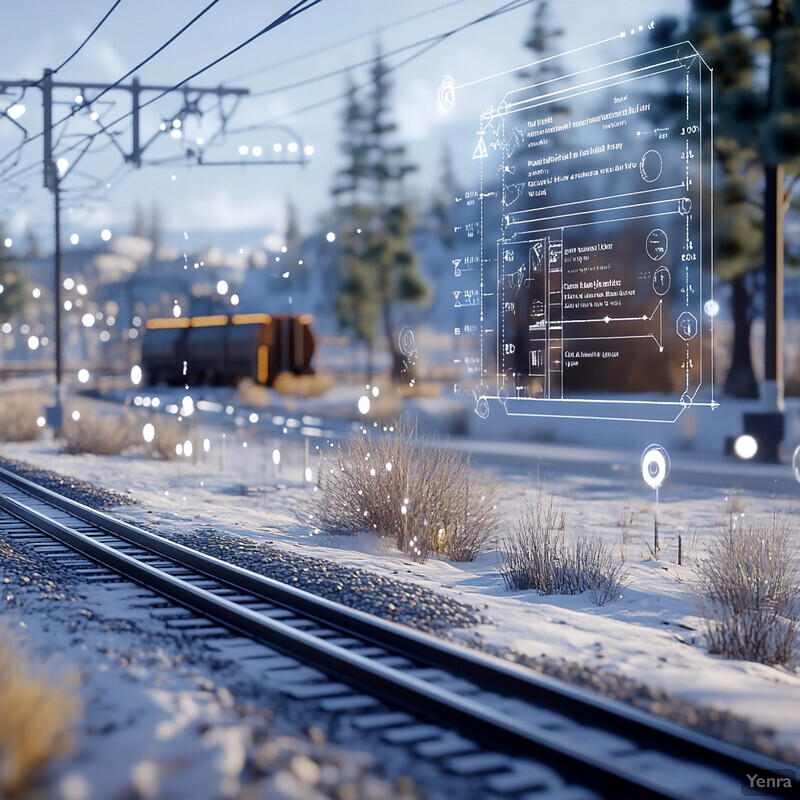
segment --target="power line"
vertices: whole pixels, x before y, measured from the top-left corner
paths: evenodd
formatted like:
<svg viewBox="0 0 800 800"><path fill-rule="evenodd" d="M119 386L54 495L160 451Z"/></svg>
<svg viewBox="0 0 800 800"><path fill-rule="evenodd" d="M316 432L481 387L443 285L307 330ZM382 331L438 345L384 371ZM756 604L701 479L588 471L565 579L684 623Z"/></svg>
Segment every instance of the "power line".
<svg viewBox="0 0 800 800"><path fill-rule="evenodd" d="M173 86L170 90L166 90L141 106L143 107L155 102L169 92L179 88L189 81L217 65L265 34L303 12L322 2L322 0L301 0L286 12L258 32L210 63L190 75Z"/></svg>
<svg viewBox="0 0 800 800"><path fill-rule="evenodd" d="M396 64L386 68L387 73L393 72L409 63L452 36L468 28L523 7L538 0L511 0L493 11L442 33L400 48L387 55L394 55L418 47L422 49ZM244 133L273 125L282 121L329 105L344 99L348 96L350 89L341 93L311 104L284 113L258 124L229 131L233 133ZM317 82L374 62L376 57L348 67L336 70L274 90L268 90L250 95L256 97L279 91L283 91L313 82ZM356 91L365 88L369 83L365 82L356 86Z"/></svg>
<svg viewBox="0 0 800 800"><path fill-rule="evenodd" d="M268 32L321 2L323 0L300 0L268 25L226 53L172 86L161 91L158 95L139 106L140 109L150 105L218 64ZM112 84L104 87L100 93L91 100L74 109L67 115L35 135L27 137L24 141L0 160L0 164L17 154L28 144L41 138L48 130L52 130L67 121L84 108L97 100L109 91L119 86L122 81L161 52L221 0L213 0L208 5L158 49ZM105 130L131 116L133 112L128 112L105 126ZM36 81L25 82L27 86L36 86L42 83L43 78Z"/></svg>
<svg viewBox="0 0 800 800"><path fill-rule="evenodd" d="M52 72L57 73L77 55L89 41L99 29L122 1L123 0L117 0L111 7L88 35L73 53L67 58L57 67Z"/></svg>
<svg viewBox="0 0 800 800"><path fill-rule="evenodd" d="M94 97L91 102L95 102L109 91L118 86L127 78L149 62L158 55L198 21L216 5L221 0L212 0L209 4L157 49L122 76L118 80L111 84ZM75 109L70 115L71 116L79 109ZM61 124L62 120L54 124Z"/></svg>
<svg viewBox="0 0 800 800"><path fill-rule="evenodd" d="M231 77L229 81L238 82L311 57L317 57L321 54L362 39L373 37L385 31L401 25L444 10L448 8L462 3L467 0L452 0L443 5L428 9L413 15L405 17L382 26L376 27L366 32L342 39L323 47L308 51L257 69Z"/></svg>

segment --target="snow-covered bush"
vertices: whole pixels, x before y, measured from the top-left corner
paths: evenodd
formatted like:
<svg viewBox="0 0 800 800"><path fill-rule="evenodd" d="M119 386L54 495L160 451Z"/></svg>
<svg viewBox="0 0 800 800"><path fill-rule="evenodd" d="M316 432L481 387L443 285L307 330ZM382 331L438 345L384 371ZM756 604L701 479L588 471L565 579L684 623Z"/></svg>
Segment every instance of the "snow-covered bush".
<svg viewBox="0 0 800 800"><path fill-rule="evenodd" d="M45 403L45 397L39 393L23 392L16 391L0 394L0 441L7 442L33 441L41 435L41 428L37 425L37 420Z"/></svg>
<svg viewBox="0 0 800 800"><path fill-rule="evenodd" d="M501 539L499 571L508 589L521 590L533 589L543 595L588 593L595 604L602 606L617 596L626 583L627 573L622 563L614 557L612 548L597 537L580 536L570 541L565 540L565 512L555 506L553 498L540 490L533 499L528 499L514 525Z"/></svg>
<svg viewBox="0 0 800 800"><path fill-rule="evenodd" d="M483 545L497 530L496 487L474 472L467 457L428 441L419 440L415 429L400 426L392 435L355 432L323 466L320 477L320 490L312 518L320 528L332 533L350 534L368 532L394 539L397 547L421 563L433 552L456 561L473 561Z"/></svg>
<svg viewBox="0 0 800 800"><path fill-rule="evenodd" d="M162 415L153 416L147 421L153 428L153 440L145 445L148 452L155 454L167 460L179 458L178 445L183 447L188 437L186 430L176 419ZM142 431L145 426L137 422L136 441L142 441ZM192 441L193 446L197 448L197 443Z"/></svg>
<svg viewBox="0 0 800 800"><path fill-rule="evenodd" d="M287 396L308 397L317 397L323 395L333 387L334 383L333 376L327 373L321 372L305 375L296 375L290 372L281 372L275 378L273 387L278 394Z"/></svg>
<svg viewBox="0 0 800 800"><path fill-rule="evenodd" d="M70 744L70 732L78 710L76 697L66 682L57 680L32 668L30 661L22 653L14 635L8 629L0 629L0 745L0 797L13 798L34 780L37 774L49 761L68 752Z"/></svg>
<svg viewBox="0 0 800 800"><path fill-rule="evenodd" d="M69 454L88 453L98 455L118 455L131 443L132 423L132 415L96 415L88 405L77 410L79 415L78 420L67 414L62 431L63 437L62 451Z"/></svg>
<svg viewBox="0 0 800 800"><path fill-rule="evenodd" d="M792 545L792 526L789 518L775 514L768 518L745 523L742 515L731 514L721 523L719 532L708 547L708 557L698 564L697 606L705 621L709 650L723 656L777 665L791 666L795 659L800 625L800 576L796 552Z"/></svg>

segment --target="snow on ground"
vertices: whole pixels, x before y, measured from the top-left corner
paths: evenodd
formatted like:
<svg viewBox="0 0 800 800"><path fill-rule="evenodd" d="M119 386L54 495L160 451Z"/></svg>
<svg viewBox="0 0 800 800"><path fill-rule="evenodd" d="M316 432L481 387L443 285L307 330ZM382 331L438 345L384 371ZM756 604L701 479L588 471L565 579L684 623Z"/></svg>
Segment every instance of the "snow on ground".
<svg viewBox="0 0 800 800"><path fill-rule="evenodd" d="M312 533L301 521L312 492L321 457L313 447L307 460L301 442L253 426L227 430L223 447L222 428L200 426L197 434L209 439L210 451L194 458L168 462L132 456L108 457L62 455L49 437L33 443L0 445L0 455L25 461L112 489L130 492L139 504L121 510L128 519L175 531L227 531L300 554L321 556L334 562L425 585L481 608L491 622L454 634L458 638L478 638L492 647L513 649L527 655L563 659L622 675L667 691L684 700L729 711L777 732L776 743L800 751L800 672L719 658L706 652L691 589L693 563L704 554L705 544L725 513L744 512L749 518L776 510L797 514L796 499L744 493L738 495L714 488L676 486L664 491L657 510L662 548L659 561L649 558L653 534L654 494L639 482L617 477L609 471L599 476L562 475L548 480L530 470L505 468L501 475L504 497L500 511L509 522L540 480L566 510L568 531L602 535L626 556L630 584L615 601L599 609L585 597L541 597L532 592L507 592L497 570L497 552L486 552L472 564L457 564L433 558L422 566L370 537L335 537ZM677 534L682 534L683 566L677 566ZM306 465L312 469L312 483L303 481ZM281 453L280 464L274 461L275 450Z"/></svg>

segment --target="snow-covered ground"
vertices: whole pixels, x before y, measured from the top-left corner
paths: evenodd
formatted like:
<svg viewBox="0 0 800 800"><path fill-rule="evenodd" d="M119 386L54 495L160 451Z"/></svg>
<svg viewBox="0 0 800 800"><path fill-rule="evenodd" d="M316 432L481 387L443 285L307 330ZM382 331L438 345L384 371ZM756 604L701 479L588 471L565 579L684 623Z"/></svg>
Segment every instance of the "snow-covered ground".
<svg viewBox="0 0 800 800"><path fill-rule="evenodd" d="M541 597L532 592L507 592L497 569L499 556L493 549L467 565L432 558L422 566L370 537L336 537L314 533L300 521L314 489L320 456L313 447L307 459L301 440L249 426L228 429L223 450L222 428L201 426L198 435L209 439L210 450L192 458L169 462L133 456L106 457L64 455L47 435L35 443L0 445L0 456L22 460L134 496L139 504L121 509L127 518L168 531L196 533L211 529L270 543L274 547L423 585L479 608L492 621L455 633L456 638L481 640L490 647L579 663L661 689L685 701L732 712L774 732L777 745L800 751L800 672L725 659L707 653L692 594L693 568L723 516L734 511L750 518L777 510L797 515L797 495L780 497L694 486L672 486L664 490L657 509L662 550L657 561L650 558L655 508L653 492L641 483L608 470L593 475L561 474L551 479L508 466L496 475L502 480L503 498L499 511L509 525L523 501L541 482L567 513L567 531L601 535L626 557L630 583L615 601L599 609L586 597ZM682 537L683 566L677 564L677 535ZM311 468L311 483L304 480L306 467ZM280 451L280 464L272 456Z"/></svg>

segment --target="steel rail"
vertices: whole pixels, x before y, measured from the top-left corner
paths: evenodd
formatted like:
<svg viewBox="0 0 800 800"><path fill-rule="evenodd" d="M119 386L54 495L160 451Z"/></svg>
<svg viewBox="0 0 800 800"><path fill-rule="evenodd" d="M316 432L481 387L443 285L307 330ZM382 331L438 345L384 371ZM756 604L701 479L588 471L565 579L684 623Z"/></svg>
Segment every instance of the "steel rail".
<svg viewBox="0 0 800 800"><path fill-rule="evenodd" d="M505 661L444 642L432 636L324 599L171 541L73 501L1 468L0 479L105 533L110 534L242 592L270 602L421 663L450 671L462 678L513 697L631 740L638 746L718 771L731 778L758 771L761 776L780 778L790 765L715 739ZM631 775L616 765L548 737L547 731L524 724L518 719L347 650L265 616L140 561L3 495L0 485L0 508L110 569L244 635L311 663L326 673L436 723L456 727L472 738L521 756L542 759L557 770L615 798L684 798L666 784Z"/></svg>

